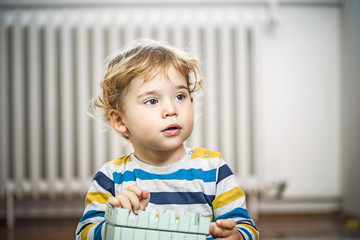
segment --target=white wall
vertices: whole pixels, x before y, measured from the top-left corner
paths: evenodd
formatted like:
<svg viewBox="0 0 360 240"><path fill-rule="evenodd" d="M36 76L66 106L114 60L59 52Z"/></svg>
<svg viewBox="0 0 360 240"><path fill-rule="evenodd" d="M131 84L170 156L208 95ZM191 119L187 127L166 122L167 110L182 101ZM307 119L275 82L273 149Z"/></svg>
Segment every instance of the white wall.
<svg viewBox="0 0 360 240"><path fill-rule="evenodd" d="M284 195L285 199L303 198L318 199L335 199L341 196L340 119L339 98L340 88L340 8L333 6L320 7L309 5L304 6L281 6L278 10L279 26L270 32L265 33L262 44L261 76L257 85L257 106L256 117L257 131L256 135L257 143L257 157L261 178L264 184L270 184L275 181L287 180L287 188Z"/></svg>

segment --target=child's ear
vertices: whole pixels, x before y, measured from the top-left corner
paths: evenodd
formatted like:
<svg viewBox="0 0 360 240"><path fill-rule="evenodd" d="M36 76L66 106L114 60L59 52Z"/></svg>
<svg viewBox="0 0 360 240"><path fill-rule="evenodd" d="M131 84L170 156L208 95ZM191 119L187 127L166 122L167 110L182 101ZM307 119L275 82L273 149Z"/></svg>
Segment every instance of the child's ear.
<svg viewBox="0 0 360 240"><path fill-rule="evenodd" d="M124 123L120 113L118 110L112 109L111 109L108 114L110 122L112 126L117 132L121 133L125 133L127 132L127 128Z"/></svg>

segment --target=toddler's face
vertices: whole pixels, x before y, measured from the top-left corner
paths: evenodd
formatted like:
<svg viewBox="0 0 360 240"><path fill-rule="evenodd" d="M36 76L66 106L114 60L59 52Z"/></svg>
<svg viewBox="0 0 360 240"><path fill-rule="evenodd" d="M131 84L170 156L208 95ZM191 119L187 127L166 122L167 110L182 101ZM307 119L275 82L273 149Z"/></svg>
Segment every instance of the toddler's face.
<svg viewBox="0 0 360 240"><path fill-rule="evenodd" d="M187 86L186 79L171 66L168 70L169 79L165 74L160 74L145 83L142 78L135 78L128 87L123 105L123 121L127 129L127 133L135 150L144 153L148 151L164 151L175 150L178 148L183 148L183 143L190 135L193 129L194 120L193 109L193 102Z"/></svg>

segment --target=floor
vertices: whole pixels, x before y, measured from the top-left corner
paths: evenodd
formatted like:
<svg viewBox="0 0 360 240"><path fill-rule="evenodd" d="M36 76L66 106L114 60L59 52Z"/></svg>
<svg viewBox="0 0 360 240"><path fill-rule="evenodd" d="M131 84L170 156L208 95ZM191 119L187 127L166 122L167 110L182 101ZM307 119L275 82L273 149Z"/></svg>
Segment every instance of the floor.
<svg viewBox="0 0 360 240"><path fill-rule="evenodd" d="M261 234L261 239L273 240L277 239L306 240L323 240L327 239L336 240L360 240L360 225L359 220L348 221L349 219L343 216L335 214L324 214L322 215L264 215L260 217L256 224ZM61 218L63 219L23 219L17 221L15 230L6 230L4 220L0 220L0 240L57 240L74 239L74 234L78 219L71 218L69 219Z"/></svg>
<svg viewBox="0 0 360 240"><path fill-rule="evenodd" d="M269 215L261 216L256 226L260 229L261 239L335 239L360 239L360 221L355 219L348 218L338 214L321 214L317 215Z"/></svg>

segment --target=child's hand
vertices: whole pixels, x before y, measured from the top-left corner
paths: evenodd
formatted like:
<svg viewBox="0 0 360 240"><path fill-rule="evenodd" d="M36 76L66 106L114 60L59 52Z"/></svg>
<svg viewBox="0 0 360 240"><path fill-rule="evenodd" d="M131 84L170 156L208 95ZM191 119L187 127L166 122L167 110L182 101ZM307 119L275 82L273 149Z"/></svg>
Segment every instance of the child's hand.
<svg viewBox="0 0 360 240"><path fill-rule="evenodd" d="M127 208L137 214L139 209L140 210L144 210L148 204L148 203L150 199L150 193L147 191L141 189L136 185L134 184L129 186L126 190L122 192L115 197L111 197L108 199L108 203L115 207Z"/></svg>
<svg viewBox="0 0 360 240"><path fill-rule="evenodd" d="M243 238L236 226L234 220L230 219L220 219L222 220L218 220L215 222L211 222L210 227L210 233L214 239L219 239L238 240L243 240Z"/></svg>

